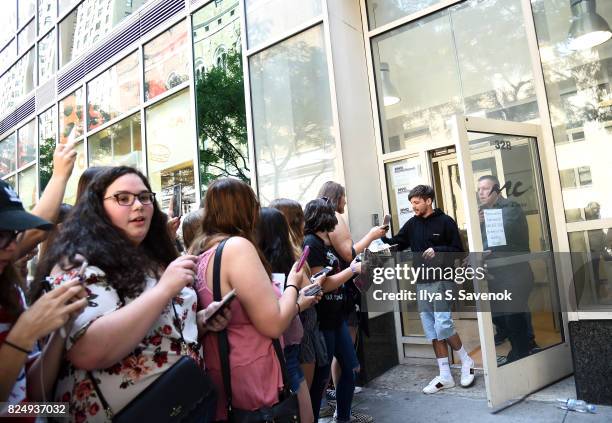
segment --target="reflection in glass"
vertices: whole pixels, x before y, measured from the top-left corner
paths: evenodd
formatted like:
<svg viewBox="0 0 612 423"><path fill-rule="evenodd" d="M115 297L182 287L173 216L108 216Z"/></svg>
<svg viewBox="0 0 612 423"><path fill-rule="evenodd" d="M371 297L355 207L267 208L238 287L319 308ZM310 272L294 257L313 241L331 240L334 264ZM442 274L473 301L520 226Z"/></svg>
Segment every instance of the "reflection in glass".
<svg viewBox="0 0 612 423"><path fill-rule="evenodd" d="M9 42L5 48L0 51L0 72L3 72L5 68L11 64L16 57L17 53L16 48L17 50L17 43L14 39Z"/></svg>
<svg viewBox="0 0 612 423"><path fill-rule="evenodd" d="M264 204L280 197L292 198L303 203L315 197L319 188L325 181L336 179L335 161L336 157L336 144L332 130L332 116L328 74L322 27L316 26L257 54L250 58L251 85L255 150L257 164L259 195Z"/></svg>
<svg viewBox="0 0 612 423"><path fill-rule="evenodd" d="M21 167L31 162L36 160L36 147L35 120L32 120L18 130L18 147L17 151L18 159L18 167Z"/></svg>
<svg viewBox="0 0 612 423"><path fill-rule="evenodd" d="M558 310L559 300L541 172L535 139L526 137L470 133L470 159L477 190L476 197L479 205L480 227L484 251L491 251L486 255L487 265L487 287L489 292L502 293L506 290L512 293L512 302L491 302L490 306L497 344L498 366L523 358L540 350L564 341L560 316L552 310ZM513 256L512 262L508 264L508 256ZM537 255L531 253L547 253Z"/></svg>
<svg viewBox="0 0 612 423"><path fill-rule="evenodd" d="M405 0L366 0L368 19L370 29L374 29L378 27L414 13L424 9L429 6L437 3L441 0L423 0L419 1Z"/></svg>
<svg viewBox="0 0 612 423"><path fill-rule="evenodd" d="M580 309L599 306L609 306L612 302L612 227L594 230L573 232L569 233L570 248L572 252L573 279L577 303ZM596 206L592 203L591 207Z"/></svg>
<svg viewBox="0 0 612 423"><path fill-rule="evenodd" d="M60 22L60 67L77 57L107 34L118 24L133 13L149 0L85 0ZM64 11L68 2L64 0L60 2L60 10Z"/></svg>
<svg viewBox="0 0 612 423"><path fill-rule="evenodd" d="M17 24L16 7L16 1L10 1L8 2L4 2L3 7L3 13L0 13L0 45L4 46L4 43L10 38L14 36L14 32L16 28Z"/></svg>
<svg viewBox="0 0 612 423"><path fill-rule="evenodd" d="M18 0L18 15L19 17L18 22L18 26L21 27L30 19L33 18L36 10L36 6L37 0Z"/></svg>
<svg viewBox="0 0 612 423"><path fill-rule="evenodd" d="M135 52L107 70L87 84L87 90L88 130L91 130L115 118L121 114L139 105L140 95L139 64L138 56Z"/></svg>
<svg viewBox="0 0 612 423"><path fill-rule="evenodd" d="M0 178L16 170L16 133L13 133L4 139L0 141Z"/></svg>
<svg viewBox="0 0 612 423"><path fill-rule="evenodd" d="M433 139L447 139L452 143L448 121L449 116L457 113L503 120L535 122L539 119L520 0L492 0L484 2L464 2L408 24L374 38L372 45L377 85L378 101L383 137L383 146L385 153L401 150L412 142ZM395 96L399 101L385 103L385 81L390 82L397 92ZM482 34L500 34L494 38Z"/></svg>
<svg viewBox="0 0 612 423"><path fill-rule="evenodd" d="M27 53L7 71L0 78L0 91L2 94L0 97L0 116L5 114L34 89L34 56L34 48L33 48Z"/></svg>
<svg viewBox="0 0 612 423"><path fill-rule="evenodd" d="M185 22L181 22L163 33L153 40L144 46L145 88L145 100L149 100L166 91L188 80L189 76L188 43L189 39L187 31L187 26Z"/></svg>
<svg viewBox="0 0 612 423"><path fill-rule="evenodd" d="M39 124L38 151L39 159L38 163L39 173L39 182L40 192L43 192L52 174L53 168L53 154L56 144L56 108L54 106L38 116Z"/></svg>
<svg viewBox="0 0 612 423"><path fill-rule="evenodd" d="M23 204L23 206L26 211L30 211L36 203L38 198L36 165L34 165L18 173L19 182L18 187L18 194Z"/></svg>
<svg viewBox="0 0 612 423"><path fill-rule="evenodd" d="M38 44L38 76L39 74L38 84L40 85L47 81L55 72L56 64L56 58L55 31L51 31L48 35L43 38Z"/></svg>
<svg viewBox="0 0 612 423"><path fill-rule="evenodd" d="M88 137L88 144L89 164L92 166L120 165L131 166L138 168L142 168L142 151L140 117L140 113L137 113L112 125Z"/></svg>
<svg viewBox="0 0 612 423"><path fill-rule="evenodd" d="M83 135L83 89L80 88L59 102L59 128L60 136L59 143L65 143L77 139Z"/></svg>
<svg viewBox="0 0 612 423"><path fill-rule="evenodd" d="M79 1L80 0L59 0L58 3L58 15L62 15L64 13L73 5Z"/></svg>
<svg viewBox="0 0 612 423"><path fill-rule="evenodd" d="M197 208L195 190L193 151L194 147L191 142L193 131L193 125L190 112L189 90L183 90L146 109L146 120L148 175L153 191L158 193L157 199L163 211L172 215L171 210L173 192L181 192L181 208L183 215Z"/></svg>
<svg viewBox="0 0 612 423"><path fill-rule="evenodd" d="M66 189L63 202L69 204L74 205L76 201L76 196L78 181L81 175L87 167L87 163L84 150L84 142L79 142L75 147L76 152L77 150L77 155L74 168L72 173L67 183Z"/></svg>
<svg viewBox="0 0 612 423"><path fill-rule="evenodd" d="M247 143L246 114L244 100L244 85L241 54L239 49L240 45L240 20L237 13L231 14L236 4L224 2L218 8L216 2L211 2L193 15L194 62L196 79L196 102L200 167L200 182L203 194L210 182L220 175L237 177L249 184L250 179ZM222 25L218 27L217 20L222 19Z"/></svg>
<svg viewBox="0 0 612 423"><path fill-rule="evenodd" d="M57 0L38 0L38 33L41 34L55 22L56 14L56 4Z"/></svg>
<svg viewBox="0 0 612 423"><path fill-rule="evenodd" d="M575 51L569 48L568 32L570 27L571 12L569 2L558 0L533 0L532 4L554 138L557 161L561 179L563 199L567 222L589 220L587 208L589 203L595 201L601 206L597 219L612 218L612 198L610 194L610 183L612 176L612 89L610 82L612 71L612 42L608 41L595 48ZM612 1L597 1L597 13L608 22L612 22ZM588 167L589 174L585 181L584 174Z"/></svg>
<svg viewBox="0 0 612 423"><path fill-rule="evenodd" d="M26 27L19 32L18 37L18 54L20 54L28 48L29 48L36 38L36 33L35 20L32 20Z"/></svg>
<svg viewBox="0 0 612 423"><path fill-rule="evenodd" d="M248 0L246 6L247 38L249 49L254 48L261 44L271 41L276 37L307 21L320 15L322 12L321 0Z"/></svg>

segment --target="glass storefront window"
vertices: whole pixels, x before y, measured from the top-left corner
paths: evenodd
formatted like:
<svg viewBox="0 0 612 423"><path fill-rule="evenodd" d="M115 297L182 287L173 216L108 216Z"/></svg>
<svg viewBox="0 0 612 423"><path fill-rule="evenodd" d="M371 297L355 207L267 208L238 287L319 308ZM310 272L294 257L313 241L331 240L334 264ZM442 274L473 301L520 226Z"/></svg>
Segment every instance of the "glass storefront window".
<svg viewBox="0 0 612 423"><path fill-rule="evenodd" d="M188 43L189 39L186 23L181 22L168 30L144 46L145 90L145 100L149 100L188 80L189 76Z"/></svg>
<svg viewBox="0 0 612 423"><path fill-rule="evenodd" d="M18 130L18 149L17 147L18 165L19 168L27 164L36 160L36 132L35 120L32 120Z"/></svg>
<svg viewBox="0 0 612 423"><path fill-rule="evenodd" d="M136 51L107 70L87 84L87 120L88 130L91 130L113 119L135 107L138 106L140 98L140 70L138 57Z"/></svg>
<svg viewBox="0 0 612 423"><path fill-rule="evenodd" d="M84 142L79 142L75 147L76 152L77 150L77 155L74 168L72 173L67 183L66 189L63 202L69 204L74 205L76 201L76 196L78 184L78 181L81 175L87 167L87 161L85 155L84 146Z"/></svg>
<svg viewBox="0 0 612 423"><path fill-rule="evenodd" d="M582 309L591 307L604 306L612 304L612 228L604 228L594 230L574 232L569 233L570 248L572 252L573 279L578 307Z"/></svg>
<svg viewBox="0 0 612 423"><path fill-rule="evenodd" d="M377 84L378 99L385 153L401 150L412 141L445 138L451 142L448 118L456 113L502 120L538 122L539 118L535 95L531 65L519 0L491 0L486 2L471 2L463 3L410 23L375 38L372 42ZM484 36L495 33L500 36Z"/></svg>
<svg viewBox="0 0 612 423"><path fill-rule="evenodd" d="M17 4L16 1L10 1L6 2L3 2L3 13L0 13L0 45L4 46L5 42L7 42L10 38L14 36L14 32L16 29L17 24L16 7Z"/></svg>
<svg viewBox="0 0 612 423"><path fill-rule="evenodd" d="M83 89L80 88L59 102L59 130L60 134L59 143L65 143L77 139L83 135Z"/></svg>
<svg viewBox="0 0 612 423"><path fill-rule="evenodd" d="M35 20L30 21L26 27L19 32L18 37L18 54L20 54L28 48L29 48L36 38L36 33Z"/></svg>
<svg viewBox="0 0 612 423"><path fill-rule="evenodd" d="M16 171L16 134L14 133L4 139L0 141L0 177L3 177L9 173Z"/></svg>
<svg viewBox="0 0 612 423"><path fill-rule="evenodd" d="M612 177L612 88L611 82L612 68L612 40L590 48L576 49L569 38L570 24L572 13L569 2L558 0L533 0L532 5L553 131L557 161L560 173L566 220L572 222L612 217L612 201L609 184ZM612 25L612 1L598 1L596 10L598 15Z"/></svg>
<svg viewBox="0 0 612 423"><path fill-rule="evenodd" d="M424 9L441 1L439 0L366 0L368 19L370 29L374 29L381 26Z"/></svg>
<svg viewBox="0 0 612 423"><path fill-rule="evenodd" d="M55 31L51 31L48 35L43 38L38 44L38 77L39 75L38 84L40 85L47 81L55 72L56 66L56 50Z"/></svg>
<svg viewBox="0 0 612 423"><path fill-rule="evenodd" d="M36 165L34 165L18 173L18 178L19 182L18 187L18 194L23 204L24 209L28 211L32 209L36 203L38 198Z"/></svg>
<svg viewBox="0 0 612 423"><path fill-rule="evenodd" d="M64 13L72 6L80 0L59 0L58 3L58 15L62 15Z"/></svg>
<svg viewBox="0 0 612 423"><path fill-rule="evenodd" d="M170 209L174 199L180 201L182 213L185 214L197 208L194 172L194 147L191 141L193 136L193 125L190 112L189 90L184 90L157 103L146 110L146 122L147 144L148 175L153 191L157 193L157 199L163 211L172 214Z"/></svg>
<svg viewBox="0 0 612 423"><path fill-rule="evenodd" d="M17 52L16 50L17 46L17 43L14 38L10 43L9 42L5 48L0 51L0 74L8 66L12 63L16 56Z"/></svg>
<svg viewBox="0 0 612 423"><path fill-rule="evenodd" d="M122 21L133 13L149 0L85 0L60 22L59 35L60 43L59 54L61 67L80 55L100 40ZM60 4L60 9L63 13L69 6L70 1L62 0Z"/></svg>
<svg viewBox="0 0 612 423"><path fill-rule="evenodd" d="M316 26L257 54L250 58L250 71L255 151L257 162L257 176L260 199L264 205L279 197L291 198L304 203L314 198L323 182L336 179L336 142L334 138L329 81L323 31L322 26Z"/></svg>
<svg viewBox="0 0 612 423"><path fill-rule="evenodd" d="M0 117L6 113L34 89L35 70L34 61L35 54L33 48L0 77L0 91L2 94L0 97Z"/></svg>
<svg viewBox="0 0 612 423"><path fill-rule="evenodd" d="M41 34L55 22L56 14L56 10L57 0L38 0L38 33Z"/></svg>
<svg viewBox="0 0 612 423"><path fill-rule="evenodd" d="M90 166L122 165L142 168L142 159L141 124L140 112L135 114L88 137L89 162Z"/></svg>
<svg viewBox="0 0 612 423"><path fill-rule="evenodd" d="M18 0L18 26L21 27L29 20L33 18L36 11L36 0Z"/></svg>
<svg viewBox="0 0 612 423"><path fill-rule="evenodd" d="M250 49L255 48L260 45L270 41L276 37L301 24L320 15L322 12L321 0L246 0L246 7L247 42Z"/></svg>
<svg viewBox="0 0 612 423"><path fill-rule="evenodd" d="M53 155L56 144L56 108L54 106L39 115L39 135L38 139L39 159L38 165L39 171L39 182L40 192L43 192L52 174L53 168Z"/></svg>
<svg viewBox="0 0 612 423"><path fill-rule="evenodd" d="M232 8L218 6L212 1L193 15L194 64L195 68L196 103L200 168L200 182L203 194L210 182L219 176L234 176L248 183L250 179L247 140L246 115L244 101L244 84L240 46L240 20L238 14L230 15ZM223 18L223 28L212 31L204 29L213 23ZM224 51L220 60L219 51ZM231 7L236 4L228 3Z"/></svg>

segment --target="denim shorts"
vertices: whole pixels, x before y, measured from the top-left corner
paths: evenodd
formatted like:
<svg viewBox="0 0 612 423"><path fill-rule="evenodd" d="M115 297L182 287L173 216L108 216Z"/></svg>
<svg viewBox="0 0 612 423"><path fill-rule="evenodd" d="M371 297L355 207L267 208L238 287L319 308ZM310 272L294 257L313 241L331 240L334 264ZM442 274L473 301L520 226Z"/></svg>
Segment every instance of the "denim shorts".
<svg viewBox="0 0 612 423"><path fill-rule="evenodd" d="M421 321L425 336L430 340L436 339L441 340L446 339L455 334L455 327L451 313L451 302L445 299L445 292L454 288L454 283L447 281L438 281L440 282L422 283L417 285L418 303ZM424 299L423 293L433 294L440 293L443 299L434 299L430 301Z"/></svg>
<svg viewBox="0 0 612 423"><path fill-rule="evenodd" d="M300 344L286 346L283 351L285 358L287 371L289 379L290 386L291 392L297 393L298 390L301 383L304 379L304 375L300 366L299 362L300 348Z"/></svg>

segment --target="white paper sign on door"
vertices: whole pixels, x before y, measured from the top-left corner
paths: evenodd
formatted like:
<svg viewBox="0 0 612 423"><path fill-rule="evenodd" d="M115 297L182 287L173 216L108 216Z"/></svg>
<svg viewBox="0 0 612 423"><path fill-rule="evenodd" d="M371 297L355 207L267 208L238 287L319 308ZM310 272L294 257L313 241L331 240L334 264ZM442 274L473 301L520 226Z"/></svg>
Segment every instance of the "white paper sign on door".
<svg viewBox="0 0 612 423"><path fill-rule="evenodd" d="M507 245L503 222L503 216L502 209L483 209L484 215L485 227L488 244L488 247L494 247Z"/></svg>

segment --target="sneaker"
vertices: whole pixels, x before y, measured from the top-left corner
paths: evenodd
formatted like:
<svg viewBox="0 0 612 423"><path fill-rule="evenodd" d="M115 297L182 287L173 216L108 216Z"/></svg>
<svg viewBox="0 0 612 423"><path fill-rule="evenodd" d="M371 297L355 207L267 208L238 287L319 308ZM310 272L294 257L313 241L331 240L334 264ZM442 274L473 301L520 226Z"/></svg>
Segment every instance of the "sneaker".
<svg viewBox="0 0 612 423"><path fill-rule="evenodd" d="M363 388L358 386L355 386L354 390L354 394L358 394L358 393L362 392Z"/></svg>
<svg viewBox="0 0 612 423"><path fill-rule="evenodd" d="M335 406L332 405L328 403L327 405L321 407L319 413L319 418L323 418L332 417L334 414L335 410Z"/></svg>
<svg viewBox="0 0 612 423"><path fill-rule="evenodd" d="M465 388L469 387L474 383L475 377L475 370L473 366L475 364L472 362L473 363L469 366L462 366L461 370L461 374L460 385Z"/></svg>
<svg viewBox="0 0 612 423"><path fill-rule="evenodd" d="M497 357L497 365L500 366L501 366L507 363L508 361L507 356L499 355Z"/></svg>
<svg viewBox="0 0 612 423"><path fill-rule="evenodd" d="M326 398L329 402L329 400L335 401L336 399L336 390L334 389L327 389L326 394Z"/></svg>
<svg viewBox="0 0 612 423"><path fill-rule="evenodd" d="M370 423L374 422L374 418L371 416L366 414L353 411L351 411L351 414L350 423ZM342 421L337 419L337 415L334 415L334 422L345 422L347 421Z"/></svg>
<svg viewBox="0 0 612 423"><path fill-rule="evenodd" d="M448 380L441 377L441 376L437 376L423 389L423 393L428 394L432 394L437 392L443 389L451 388L455 386L455 383L452 377Z"/></svg>

